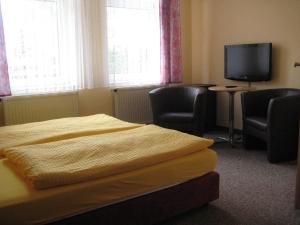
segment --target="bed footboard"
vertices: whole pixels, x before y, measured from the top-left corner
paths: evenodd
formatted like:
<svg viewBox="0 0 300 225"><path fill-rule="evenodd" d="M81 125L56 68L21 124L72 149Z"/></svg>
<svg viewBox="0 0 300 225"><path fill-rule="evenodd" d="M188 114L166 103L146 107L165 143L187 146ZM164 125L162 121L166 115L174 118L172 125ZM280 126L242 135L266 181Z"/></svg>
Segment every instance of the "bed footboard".
<svg viewBox="0 0 300 225"><path fill-rule="evenodd" d="M215 172L210 173L205 175L175 186L155 192L131 199L82 214L78 215L52 223L50 225L84 225L88 224L91 225L95 224L100 225L151 225L192 209L206 204L219 198L219 174Z"/></svg>

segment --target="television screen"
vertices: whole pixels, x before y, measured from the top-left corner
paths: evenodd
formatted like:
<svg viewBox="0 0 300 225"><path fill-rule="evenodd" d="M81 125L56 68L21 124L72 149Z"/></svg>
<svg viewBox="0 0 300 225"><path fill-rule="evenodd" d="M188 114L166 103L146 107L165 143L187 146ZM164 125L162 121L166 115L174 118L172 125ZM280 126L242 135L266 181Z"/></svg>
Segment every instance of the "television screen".
<svg viewBox="0 0 300 225"><path fill-rule="evenodd" d="M230 45L224 45L225 63L225 78L227 79L245 81L267 81L271 79L272 61L272 43L262 43L258 44L252 44Z"/></svg>

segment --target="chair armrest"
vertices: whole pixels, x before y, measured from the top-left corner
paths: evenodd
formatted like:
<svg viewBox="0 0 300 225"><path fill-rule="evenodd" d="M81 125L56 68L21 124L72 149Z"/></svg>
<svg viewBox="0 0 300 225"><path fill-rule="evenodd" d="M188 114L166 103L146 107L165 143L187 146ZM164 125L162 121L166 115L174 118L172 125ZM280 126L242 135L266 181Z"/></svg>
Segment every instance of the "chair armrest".
<svg viewBox="0 0 300 225"><path fill-rule="evenodd" d="M155 115L159 114L163 111L164 105L164 99L161 95L160 91L157 89L150 91L149 94L151 105L152 111L154 116Z"/></svg>
<svg viewBox="0 0 300 225"><path fill-rule="evenodd" d="M206 115L207 99L207 90L204 90L196 95L194 102L193 109L194 125L193 123L194 128L198 133L196 134L202 136L204 131Z"/></svg>
<svg viewBox="0 0 300 225"><path fill-rule="evenodd" d="M157 118L161 113L166 112L169 110L169 105L171 104L167 104L171 101L172 101L172 95L173 93L171 89L171 91L167 88L156 88L158 89L151 90L149 93L150 100L153 116L154 122L157 121Z"/></svg>
<svg viewBox="0 0 300 225"><path fill-rule="evenodd" d="M193 108L194 118L198 118L202 120L204 120L206 115L205 116L206 111L207 93L207 91L203 91L205 92L198 93L196 97L195 98Z"/></svg>
<svg viewBox="0 0 300 225"><path fill-rule="evenodd" d="M283 132L287 131L292 129L297 130L299 126L298 127L300 115L300 95L293 95L295 96L291 96L279 97L271 99L269 104L268 111L268 128L270 131L275 130Z"/></svg>

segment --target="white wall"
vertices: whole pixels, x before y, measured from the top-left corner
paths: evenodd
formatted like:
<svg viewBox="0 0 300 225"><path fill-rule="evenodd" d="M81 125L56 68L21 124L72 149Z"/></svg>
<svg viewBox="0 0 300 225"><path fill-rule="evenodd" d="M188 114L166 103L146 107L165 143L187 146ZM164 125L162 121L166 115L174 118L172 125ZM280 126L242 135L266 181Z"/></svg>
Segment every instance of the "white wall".
<svg viewBox="0 0 300 225"><path fill-rule="evenodd" d="M203 82L214 83L220 85L247 85L247 83L232 81L224 79L224 45L229 44L246 43L273 42L273 77L271 82L252 83L257 89L268 88L289 87L300 88L300 68L293 68L294 62L300 61L300 0L191 0L192 26L192 79L194 83ZM228 126L228 98L227 94L220 94L218 97L218 112L217 116L219 125ZM237 94L235 104L236 121L235 126L241 129L241 113L240 94Z"/></svg>

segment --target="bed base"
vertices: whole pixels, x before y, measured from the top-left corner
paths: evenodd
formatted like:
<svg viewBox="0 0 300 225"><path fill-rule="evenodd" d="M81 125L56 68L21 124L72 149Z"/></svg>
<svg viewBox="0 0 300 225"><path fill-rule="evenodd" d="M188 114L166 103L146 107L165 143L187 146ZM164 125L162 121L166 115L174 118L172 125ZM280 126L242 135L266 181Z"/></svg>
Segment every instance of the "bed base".
<svg viewBox="0 0 300 225"><path fill-rule="evenodd" d="M185 212L194 208L202 206L214 200L218 199L219 195L219 175L214 171L203 176L175 186L128 200L78 215L52 223L50 225L152 225L167 219L171 217Z"/></svg>

